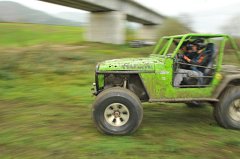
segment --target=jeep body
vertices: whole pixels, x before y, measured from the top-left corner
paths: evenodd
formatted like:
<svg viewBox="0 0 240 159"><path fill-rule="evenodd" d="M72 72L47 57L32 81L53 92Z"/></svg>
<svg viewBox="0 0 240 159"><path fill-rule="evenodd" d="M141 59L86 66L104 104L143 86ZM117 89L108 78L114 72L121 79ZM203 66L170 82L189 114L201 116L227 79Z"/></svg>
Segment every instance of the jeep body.
<svg viewBox="0 0 240 159"><path fill-rule="evenodd" d="M96 66L95 81L94 85L95 89L94 95L97 96L106 90L116 88L123 88L133 93L142 102L182 102L186 103L199 102L208 102L214 105L220 101L221 94L230 86L240 86L240 69L237 67L222 65L223 61L224 49L227 41L229 41L236 53L236 57L240 59L238 47L232 38L227 35L219 34L184 34L186 35L167 36L160 39L153 52L149 57L141 58L131 58L115 59L102 62ZM214 43L216 48L215 55L212 60L212 64L208 66L203 66L211 72L201 77L206 81L201 86L195 83L189 84L183 84L177 87L173 85L173 81L177 72L176 71L182 63L178 61L177 56L181 51L180 48L184 41L189 40L196 39L198 38L204 38L207 43ZM110 131L109 134L126 134L119 131ZM93 111L97 107L95 102ZM177 44L173 43L177 41ZM106 133L103 129L102 131Z"/></svg>

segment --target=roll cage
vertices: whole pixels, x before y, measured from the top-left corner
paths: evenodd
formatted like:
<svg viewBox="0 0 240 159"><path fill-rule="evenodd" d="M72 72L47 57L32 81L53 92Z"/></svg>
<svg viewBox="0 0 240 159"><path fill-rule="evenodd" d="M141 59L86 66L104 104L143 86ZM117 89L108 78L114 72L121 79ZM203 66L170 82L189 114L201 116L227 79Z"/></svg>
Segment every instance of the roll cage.
<svg viewBox="0 0 240 159"><path fill-rule="evenodd" d="M190 34L179 35L169 36L165 36L160 39L155 47L153 51L153 54L159 54L165 56L166 56L168 52L170 47L173 43L174 40L179 40L179 42L177 46L172 54L172 59L178 53L180 48L184 41L191 39L203 38L208 40L214 38L221 38L223 39L220 44L220 48L219 52L220 56L223 56L225 44L228 41L230 41L232 47L235 51L235 53L240 62L240 53L239 48L233 38L227 35L223 34L196 34L192 33ZM165 42L164 44L164 40L167 40L166 44Z"/></svg>
<svg viewBox="0 0 240 159"><path fill-rule="evenodd" d="M229 41L232 47L235 51L235 54L239 61L240 61L240 54L239 49L237 45L233 39L229 36L224 34L186 34L184 35L166 36L161 38L157 44L153 52L153 54L159 54L166 58L170 58L174 59L174 67L173 74L174 72L173 78L177 74L176 70L178 69L180 65L188 65L191 67L195 67L200 68L206 70L211 70L207 72L209 73L204 73L203 76L195 78L195 79L200 80L198 79L204 80L203 84L200 85L195 83L187 82L184 83L177 87L189 88L198 87L206 87L210 85L212 80L213 79L216 72L220 72L222 68L222 64L223 60L224 50L226 42ZM184 41L198 39L196 38L201 38L205 39L208 43L211 43L212 39L216 39L218 47L218 51L214 57L213 57L215 62L210 65L203 66L186 63L176 60L177 56L177 54L181 52L180 49ZM176 45L173 43L177 41ZM188 78L188 82L189 80L191 78Z"/></svg>

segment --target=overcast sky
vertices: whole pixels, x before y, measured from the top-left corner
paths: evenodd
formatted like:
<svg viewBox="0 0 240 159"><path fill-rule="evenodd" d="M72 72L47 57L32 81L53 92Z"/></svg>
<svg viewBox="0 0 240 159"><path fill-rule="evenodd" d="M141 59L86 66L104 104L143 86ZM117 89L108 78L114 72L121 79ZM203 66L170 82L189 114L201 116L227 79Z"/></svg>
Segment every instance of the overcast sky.
<svg viewBox="0 0 240 159"><path fill-rule="evenodd" d="M183 15L188 15L191 19L191 25L194 30L201 32L209 32L216 33L220 32L220 27L225 23L232 17L235 15L240 15L240 0L134 0L164 15L169 16L173 16L177 17ZM55 14L61 12L86 12L79 10L61 6L48 3L35 0L11 0L22 4L31 8L44 11L51 14ZM7 1L5 0L0 0L1 1Z"/></svg>

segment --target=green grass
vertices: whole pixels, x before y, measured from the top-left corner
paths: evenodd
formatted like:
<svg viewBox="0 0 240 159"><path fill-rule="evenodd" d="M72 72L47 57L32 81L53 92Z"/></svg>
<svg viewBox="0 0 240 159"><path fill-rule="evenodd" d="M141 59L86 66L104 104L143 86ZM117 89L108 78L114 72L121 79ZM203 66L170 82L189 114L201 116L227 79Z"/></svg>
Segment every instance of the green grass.
<svg viewBox="0 0 240 159"><path fill-rule="evenodd" d="M55 43L49 44L40 42L38 45L30 45L23 47L17 47L18 43L13 41L4 47L0 47L0 143L0 159L16 158L18 159L57 158L72 159L81 158L85 159L96 158L134 158L138 159L145 158L177 158L185 158L189 159L204 158L239 158L240 148L240 131L226 130L218 126L214 120L212 114L212 108L208 107L193 109L188 108L183 104L144 104L144 117L141 125L137 132L130 136L123 136L119 137L100 134L95 127L91 118L91 105L94 100L90 90L92 82L94 82L94 73L96 62L114 58L148 56L151 52L153 48L149 47L136 49L123 45L119 46L94 43L90 43L82 42L69 44ZM15 24L5 24L14 28ZM54 36L60 36L57 32Z"/></svg>
<svg viewBox="0 0 240 159"><path fill-rule="evenodd" d="M0 23L0 46L23 46L36 45L41 43L52 44L71 43L82 42L83 40L83 35L84 29L81 27L58 26L45 25L33 24L28 24L8 23Z"/></svg>

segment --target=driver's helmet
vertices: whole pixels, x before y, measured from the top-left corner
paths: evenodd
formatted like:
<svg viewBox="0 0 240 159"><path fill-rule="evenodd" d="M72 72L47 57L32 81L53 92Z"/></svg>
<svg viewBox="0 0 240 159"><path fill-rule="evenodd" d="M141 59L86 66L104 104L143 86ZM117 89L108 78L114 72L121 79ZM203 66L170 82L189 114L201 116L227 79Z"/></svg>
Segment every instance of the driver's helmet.
<svg viewBox="0 0 240 159"><path fill-rule="evenodd" d="M204 49L206 46L205 42L204 44L205 40L203 38L199 38L195 40L191 43L194 45L197 45L198 49L199 50Z"/></svg>

